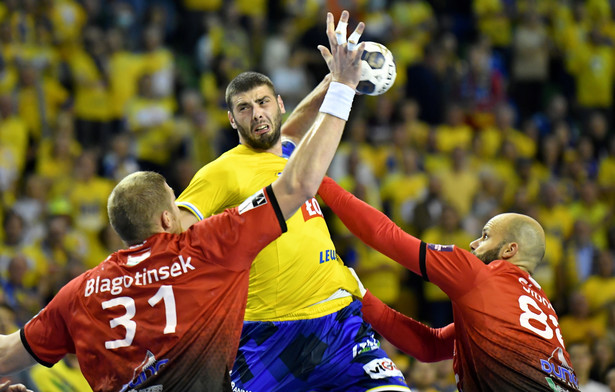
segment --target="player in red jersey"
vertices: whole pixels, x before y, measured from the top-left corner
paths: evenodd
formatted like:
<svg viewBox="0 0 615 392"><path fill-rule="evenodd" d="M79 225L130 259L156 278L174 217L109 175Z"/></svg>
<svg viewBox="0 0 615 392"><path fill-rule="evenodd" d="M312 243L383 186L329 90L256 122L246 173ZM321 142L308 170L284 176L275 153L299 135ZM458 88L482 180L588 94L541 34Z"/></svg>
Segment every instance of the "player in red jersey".
<svg viewBox="0 0 615 392"><path fill-rule="evenodd" d="M330 13L327 18L331 49L319 46L332 74L332 81L314 125L300 143L278 179L236 207L201 221L183 233L173 191L161 175L151 172L137 172L126 177L114 189L109 198L108 209L111 224L129 247L114 253L99 265L69 282L40 313L29 321L23 329L10 335L0 335L0 374L7 374L38 363L51 366L68 353L76 353L82 372L94 391L214 391L232 391L229 375L238 347L247 297L249 270L253 259L264 247L286 230L286 219L315 194L340 140L360 76L360 59L364 44L359 44L355 51L336 43L333 27L333 17ZM260 96L246 96L242 104L246 114L251 113L254 131L258 132L259 124L279 109L274 99ZM357 29L360 34L365 26L361 22Z"/></svg>
<svg viewBox="0 0 615 392"><path fill-rule="evenodd" d="M382 213L345 191L331 179L326 178L318 192L325 202L353 233L367 244L435 284L445 291L452 301L454 323L440 329L432 329L388 307L367 291L363 300L363 311L366 318L384 337L405 352L422 361L436 361L452 358L459 391L578 391L578 383L562 338L556 313L540 286L530 274L543 257L545 250L544 231L538 222L528 216L517 214L502 214L493 218L484 226L481 237L471 243L472 253L451 245L427 244L403 231Z"/></svg>

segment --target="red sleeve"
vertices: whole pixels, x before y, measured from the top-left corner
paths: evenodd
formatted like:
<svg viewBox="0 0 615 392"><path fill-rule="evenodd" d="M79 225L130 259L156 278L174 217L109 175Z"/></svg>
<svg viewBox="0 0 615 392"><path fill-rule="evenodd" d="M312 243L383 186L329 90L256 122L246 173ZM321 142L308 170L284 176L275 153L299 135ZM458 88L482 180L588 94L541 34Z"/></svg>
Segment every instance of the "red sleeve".
<svg viewBox="0 0 615 392"><path fill-rule="evenodd" d="M237 207L226 210L222 213L207 218L191 227L191 245L202 250L207 259L222 265L227 268L241 270L250 267L253 260L261 250L287 230L286 222L270 185L250 197Z"/></svg>
<svg viewBox="0 0 615 392"><path fill-rule="evenodd" d="M364 318L373 326L375 330L399 349L423 362L435 362L453 358L455 329L452 323L445 327L437 329L431 328L390 308L368 290L362 301Z"/></svg>
<svg viewBox="0 0 615 392"><path fill-rule="evenodd" d="M427 244L403 231L383 213L347 192L330 178L326 177L319 188L319 194L323 200L342 221L347 228L364 243L394 260L413 272L421 276L424 280L432 282L438 286L452 299L458 298L474 287L476 280L481 278L486 270L484 263L468 252L453 245L445 245Z"/></svg>
<svg viewBox="0 0 615 392"><path fill-rule="evenodd" d="M63 287L47 306L43 309L27 323L21 331L21 339L24 346L36 361L45 366L50 367L64 357L67 353L75 353L74 342L68 329L68 322L65 318L65 315L72 316L74 307L73 300L78 297L75 293L75 289L79 284L81 278L77 277Z"/></svg>
<svg viewBox="0 0 615 392"><path fill-rule="evenodd" d="M394 223L384 214L346 191L330 178L326 176L319 189L318 193L325 202L351 232L366 244L406 267L413 272L423 276L421 269L425 267L419 263L419 254L424 252L424 244L418 239L405 232Z"/></svg>

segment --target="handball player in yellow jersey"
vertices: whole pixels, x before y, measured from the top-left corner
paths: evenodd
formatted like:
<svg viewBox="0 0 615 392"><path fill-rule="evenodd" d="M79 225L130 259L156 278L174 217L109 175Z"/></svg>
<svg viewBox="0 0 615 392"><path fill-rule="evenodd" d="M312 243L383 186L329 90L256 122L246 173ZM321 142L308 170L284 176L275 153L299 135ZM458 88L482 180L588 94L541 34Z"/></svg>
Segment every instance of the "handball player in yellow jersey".
<svg viewBox="0 0 615 392"><path fill-rule="evenodd" d="M371 328L362 318L360 301L353 297L361 295L357 282L338 256L317 200L313 198L305 203L287 222L288 231L261 251L251 266L248 297L240 346L231 376L234 391L268 392L277 391L409 391L402 374L379 346ZM182 213L183 229L209 216L239 204L247 197L275 180L282 171L294 147L314 121L319 107L328 105L323 100L324 92L331 89L328 77L300 104L283 127L281 123L284 106L269 77L255 72L244 72L231 81L225 92L230 124L238 133L240 144L199 170L177 201ZM346 43L346 31L349 15L345 10L336 29L333 25L333 16L328 14L327 33L331 47L344 46L350 50L357 44L365 25L361 22ZM319 46L332 74L336 75L336 64L322 52L324 48Z"/></svg>

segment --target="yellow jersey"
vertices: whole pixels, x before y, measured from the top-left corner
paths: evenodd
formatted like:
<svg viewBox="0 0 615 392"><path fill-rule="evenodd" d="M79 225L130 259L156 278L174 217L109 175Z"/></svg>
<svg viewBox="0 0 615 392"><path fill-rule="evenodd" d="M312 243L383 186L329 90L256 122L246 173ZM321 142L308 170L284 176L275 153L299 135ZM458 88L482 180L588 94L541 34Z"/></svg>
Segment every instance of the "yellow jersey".
<svg viewBox="0 0 615 392"><path fill-rule="evenodd" d="M336 299L341 290L359 296L358 285L337 254L317 199L313 198L303 204L301 208L287 221L288 231L261 251L252 264L245 317L245 321L272 321L312 319L337 311L352 302L352 297L347 295ZM189 210L200 220L229 208L236 206L260 189L276 180L284 168L287 159L271 153L257 152L243 145L238 145L198 171L187 188L177 199L178 205Z"/></svg>

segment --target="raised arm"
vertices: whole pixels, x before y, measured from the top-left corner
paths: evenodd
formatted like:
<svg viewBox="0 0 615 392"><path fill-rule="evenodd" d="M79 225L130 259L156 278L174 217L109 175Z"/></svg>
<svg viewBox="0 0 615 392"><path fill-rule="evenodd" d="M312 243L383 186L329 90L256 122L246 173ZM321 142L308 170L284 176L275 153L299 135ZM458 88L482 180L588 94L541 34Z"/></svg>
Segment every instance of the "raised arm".
<svg viewBox="0 0 615 392"><path fill-rule="evenodd" d="M33 357L29 354L21 340L20 330L9 335L0 335L0 375L7 375L21 370L34 365L37 363ZM6 389L12 391L20 390L17 386L12 389Z"/></svg>
<svg viewBox="0 0 615 392"><path fill-rule="evenodd" d="M279 179L271 185L285 219L289 218L304 202L314 196L332 160L341 139L342 134L350 109L355 89L360 79L360 60L364 44L360 44L355 50L351 50L346 42L338 43L335 32L333 14L327 13L327 35L329 39L330 50L323 46L318 47L332 74L332 80L315 121L301 141L288 162ZM361 36L365 26L361 21L350 38ZM347 21L349 17L348 11L344 11L340 20Z"/></svg>
<svg viewBox="0 0 615 392"><path fill-rule="evenodd" d="M301 101L288 117L282 126L281 130L282 136L291 140L296 144L300 141L314 123L319 113L319 109L332 79L332 74L327 74L323 80L305 97Z"/></svg>
<svg viewBox="0 0 615 392"><path fill-rule="evenodd" d="M363 304L362 310L365 320L371 324L377 332L402 351L423 362L435 362L453 358L455 329L453 324L437 329L431 328L417 321L390 308L371 293L368 290L362 300Z"/></svg>
<svg viewBox="0 0 615 392"><path fill-rule="evenodd" d="M384 214L356 197L342 188L333 179L326 177L320 187L318 193L325 202L351 232L366 244L406 267L413 272L423 276L419 260L422 244L420 240L406 233L393 222Z"/></svg>

